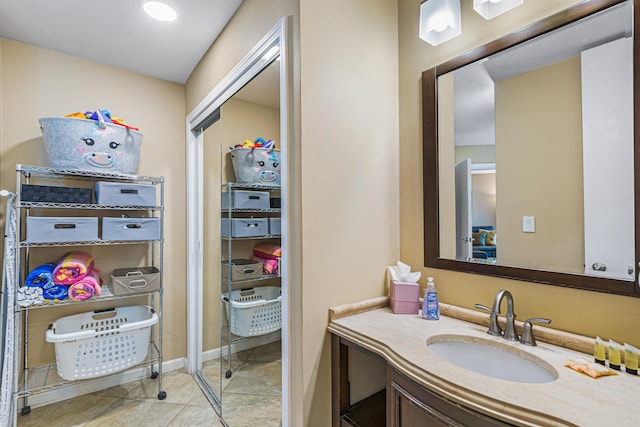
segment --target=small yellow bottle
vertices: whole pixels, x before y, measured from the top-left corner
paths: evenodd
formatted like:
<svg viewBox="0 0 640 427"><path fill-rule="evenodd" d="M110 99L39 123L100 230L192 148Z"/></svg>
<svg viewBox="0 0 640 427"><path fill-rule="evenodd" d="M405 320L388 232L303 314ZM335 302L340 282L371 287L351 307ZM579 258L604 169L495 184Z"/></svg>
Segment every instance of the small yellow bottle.
<svg viewBox="0 0 640 427"><path fill-rule="evenodd" d="M625 369L627 373L634 375L638 375L638 349L630 344L624 343L625 355Z"/></svg>
<svg viewBox="0 0 640 427"><path fill-rule="evenodd" d="M605 352L605 344L602 339L598 336L597 336L595 340L594 349L594 356L595 362L601 364L601 365L605 365L605 361L606 357Z"/></svg>
<svg viewBox="0 0 640 427"><path fill-rule="evenodd" d="M621 360L620 345L614 341L610 339L609 342L609 368L616 370L620 370Z"/></svg>

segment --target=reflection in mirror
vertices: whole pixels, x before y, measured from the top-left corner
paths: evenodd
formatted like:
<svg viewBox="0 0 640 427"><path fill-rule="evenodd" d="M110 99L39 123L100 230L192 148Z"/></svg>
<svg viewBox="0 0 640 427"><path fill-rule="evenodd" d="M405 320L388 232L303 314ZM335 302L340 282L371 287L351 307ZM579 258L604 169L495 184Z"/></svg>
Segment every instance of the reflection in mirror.
<svg viewBox="0 0 640 427"><path fill-rule="evenodd" d="M634 144L633 1L602 1L595 5L577 5L567 11L490 44L423 74L425 166L425 265L629 294L633 294L636 275ZM439 242L428 230L429 223L438 228Z"/></svg>
<svg viewBox="0 0 640 427"><path fill-rule="evenodd" d="M221 346L221 331L220 288L219 284L220 270L220 263L206 262L203 265L203 324L202 333L203 365L202 374L216 398L220 400L222 388L222 364L216 352ZM220 210L220 197L214 196L220 193L221 165L221 121L219 120L207 127L203 134L203 155L205 159L203 170L203 193L212 196L205 197L203 209L205 213L203 224L203 235L210 237L203 240L202 251L204 260L215 260L220 259L219 230L219 224L216 218Z"/></svg>
<svg viewBox="0 0 640 427"><path fill-rule="evenodd" d="M219 119L204 131L203 146L203 190L204 194L203 237L203 287L202 374L209 388L218 399L223 419L230 425L258 425L251 420L260 419L263 425L279 425L281 418L281 341L280 332L249 338L240 338L229 333L225 304L221 300L221 295L228 292L226 280L221 280L221 260L226 260L229 250L228 241L220 238L221 200L221 185L235 181L229 148L260 137L266 140L274 140L280 148L279 63L276 59L222 105L219 110ZM232 259L247 258L256 240L234 240L231 250ZM278 278L259 282L260 286L279 286ZM253 285L245 283L233 286L232 291Z"/></svg>

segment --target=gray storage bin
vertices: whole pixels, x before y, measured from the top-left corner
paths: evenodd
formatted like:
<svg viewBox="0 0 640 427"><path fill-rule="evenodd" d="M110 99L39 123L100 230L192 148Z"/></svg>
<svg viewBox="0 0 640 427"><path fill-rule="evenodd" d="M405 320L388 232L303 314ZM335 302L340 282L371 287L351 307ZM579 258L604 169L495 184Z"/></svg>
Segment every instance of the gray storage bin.
<svg viewBox="0 0 640 427"><path fill-rule="evenodd" d="M230 268L231 270L231 275L230 280L235 281L257 279L261 278L263 274L263 266L261 262L247 259L232 259ZM229 280L229 262L223 259L221 267L222 277Z"/></svg>
<svg viewBox="0 0 640 427"><path fill-rule="evenodd" d="M96 200L96 204L116 206L156 206L156 188L154 185L142 184L136 184L113 182L101 182L95 182L94 188Z"/></svg>
<svg viewBox="0 0 640 427"><path fill-rule="evenodd" d="M234 190L229 192L223 192L221 195L221 206L225 209L229 208L242 209L269 209L270 205L269 192L261 191Z"/></svg>
<svg viewBox="0 0 640 427"><path fill-rule="evenodd" d="M222 218L221 223L221 233L223 237L254 237L267 235L269 231L268 222L268 218L232 218L229 224L229 218Z"/></svg>
<svg viewBox="0 0 640 427"><path fill-rule="evenodd" d="M94 241L98 240L98 218L92 217L39 217L31 216L26 218L26 229L27 227L26 241L32 243L67 242Z"/></svg>
<svg viewBox="0 0 640 427"><path fill-rule="evenodd" d="M280 235L281 233L281 218L269 218L269 234L274 235Z"/></svg>
<svg viewBox="0 0 640 427"><path fill-rule="evenodd" d="M160 239L160 218L114 218L106 217L102 219L102 240L118 240L122 241L145 240L156 240Z"/></svg>
<svg viewBox="0 0 640 427"><path fill-rule="evenodd" d="M128 268L114 269L111 274L111 279L113 287L113 293L116 295L122 295L139 293L156 291L160 289L160 273L157 267L137 267L133 268Z"/></svg>

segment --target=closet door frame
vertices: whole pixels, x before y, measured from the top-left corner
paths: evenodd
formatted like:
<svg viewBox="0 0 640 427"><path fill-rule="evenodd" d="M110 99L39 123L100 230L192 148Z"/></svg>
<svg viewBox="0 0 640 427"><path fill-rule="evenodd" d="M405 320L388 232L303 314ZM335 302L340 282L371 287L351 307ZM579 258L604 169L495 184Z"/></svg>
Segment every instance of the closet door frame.
<svg viewBox="0 0 640 427"><path fill-rule="evenodd" d="M187 354L185 369L192 374L202 370L203 295L203 254L202 250L203 232L203 128L211 121L225 102L275 60L280 59L280 130L281 166L282 240L283 259L281 267L282 311L282 412L283 427L299 417L291 398L300 387L296 387L293 372L302 370L300 365L289 362L301 359L301 336L293 336L291 325L300 325L302 320L301 311L294 307L301 307L301 289L292 289L290 277L301 277L300 269L292 268L301 262L295 253L300 253L301 237L291 229L300 229L291 223L290 218L296 219L293 207L297 199L295 195L300 183L299 168L292 160L296 158L297 151L290 142L292 125L291 112L291 82L292 78L289 30L291 17L283 17L274 27L230 72L198 105L186 118L187 184Z"/></svg>

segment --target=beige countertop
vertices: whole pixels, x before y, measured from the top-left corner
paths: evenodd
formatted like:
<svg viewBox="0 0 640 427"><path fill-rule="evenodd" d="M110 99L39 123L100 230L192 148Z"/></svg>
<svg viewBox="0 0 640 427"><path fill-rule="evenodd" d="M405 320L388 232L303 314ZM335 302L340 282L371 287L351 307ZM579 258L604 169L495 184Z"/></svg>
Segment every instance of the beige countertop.
<svg viewBox="0 0 640 427"><path fill-rule="evenodd" d="M531 347L487 335L487 326L470 322L489 318L485 314L441 304L444 315L437 321L422 320L418 315L395 315L386 304L386 297L331 309L329 331L385 358L390 365L415 382L451 400L498 419L518 425L529 426L640 426L638 410L640 406L640 376L634 376L621 371L616 375L594 379L564 366L565 361L582 355L591 360L592 339L545 328L535 325L533 330L539 345ZM543 360L557 372L558 378L554 381L542 384L532 384L507 381L475 373L450 363L428 349L426 343L432 336L450 334L493 340L510 347L517 353L523 352ZM542 339L590 352L587 354L541 341Z"/></svg>

